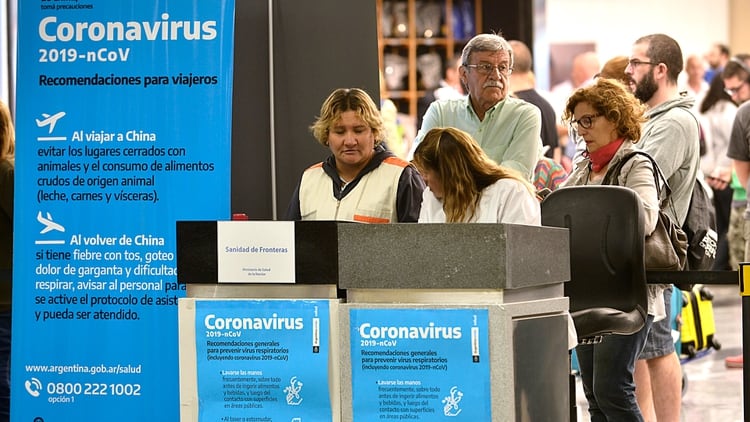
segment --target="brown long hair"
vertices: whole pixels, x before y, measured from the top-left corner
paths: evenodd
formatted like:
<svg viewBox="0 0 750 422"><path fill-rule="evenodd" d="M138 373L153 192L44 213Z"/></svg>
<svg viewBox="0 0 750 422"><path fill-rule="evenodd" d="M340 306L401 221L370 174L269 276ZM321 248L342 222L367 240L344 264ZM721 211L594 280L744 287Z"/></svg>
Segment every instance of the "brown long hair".
<svg viewBox="0 0 750 422"><path fill-rule="evenodd" d="M443 183L443 206L447 222L465 222L474 217L483 190L502 178L510 178L518 181L526 187L531 195L534 195L534 187L515 170L501 166L487 156L475 140L467 132L450 127L430 129L419 144L415 151L413 160L418 169L435 171Z"/></svg>
<svg viewBox="0 0 750 422"><path fill-rule="evenodd" d="M15 155L15 135L12 117L8 106L4 102L0 101L0 160L13 159Z"/></svg>

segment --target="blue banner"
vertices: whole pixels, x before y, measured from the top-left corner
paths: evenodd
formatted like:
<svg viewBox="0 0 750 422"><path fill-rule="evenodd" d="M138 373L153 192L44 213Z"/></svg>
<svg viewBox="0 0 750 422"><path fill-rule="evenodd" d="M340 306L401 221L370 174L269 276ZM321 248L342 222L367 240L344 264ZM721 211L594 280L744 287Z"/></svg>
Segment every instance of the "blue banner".
<svg viewBox="0 0 750 422"><path fill-rule="evenodd" d="M226 219L229 215L231 116L234 16L234 0L105 0L31 0L18 2L18 50L16 196L14 262L11 414L14 421L64 421L87 420L128 421L179 420L177 299L184 296L184 286L176 284L175 221Z"/></svg>
<svg viewBox="0 0 750 422"><path fill-rule="evenodd" d="M354 421L395 420L423 420L490 421L491 417L488 316L488 309L350 309L351 366L352 370L352 406Z"/></svg>
<svg viewBox="0 0 750 422"><path fill-rule="evenodd" d="M326 300L230 300L217 301L197 300L195 310L195 326L199 413L199 421L332 421L332 416L329 383L330 302Z"/></svg>

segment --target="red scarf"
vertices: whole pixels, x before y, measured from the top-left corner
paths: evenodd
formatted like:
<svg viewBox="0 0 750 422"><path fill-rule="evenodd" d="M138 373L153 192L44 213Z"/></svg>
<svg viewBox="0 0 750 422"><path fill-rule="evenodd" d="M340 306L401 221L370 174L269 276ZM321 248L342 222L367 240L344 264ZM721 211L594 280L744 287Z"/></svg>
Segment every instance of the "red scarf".
<svg viewBox="0 0 750 422"><path fill-rule="evenodd" d="M624 138L620 138L600 148L593 152L589 152L588 155L591 165L591 169L595 172L601 171L609 163L624 141Z"/></svg>

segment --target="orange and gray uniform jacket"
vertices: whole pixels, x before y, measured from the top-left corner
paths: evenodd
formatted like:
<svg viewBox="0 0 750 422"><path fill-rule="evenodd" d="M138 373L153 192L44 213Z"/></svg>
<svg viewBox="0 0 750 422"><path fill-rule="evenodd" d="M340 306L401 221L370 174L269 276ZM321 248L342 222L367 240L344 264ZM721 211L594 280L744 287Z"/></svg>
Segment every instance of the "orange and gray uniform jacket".
<svg viewBox="0 0 750 422"><path fill-rule="evenodd" d="M335 168L335 159L330 155L325 161L312 166L305 170L292 198L286 216L287 220L325 220L354 221L370 223L417 222L421 205L422 195L425 185L421 177L414 167L381 146L376 146L374 157L356 178L342 188L342 183Z"/></svg>

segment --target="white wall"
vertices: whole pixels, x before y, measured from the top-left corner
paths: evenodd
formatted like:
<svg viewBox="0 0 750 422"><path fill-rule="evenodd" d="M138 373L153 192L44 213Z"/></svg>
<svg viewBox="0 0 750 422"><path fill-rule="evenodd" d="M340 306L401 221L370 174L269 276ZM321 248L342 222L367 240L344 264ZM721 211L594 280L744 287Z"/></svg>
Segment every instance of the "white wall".
<svg viewBox="0 0 750 422"><path fill-rule="evenodd" d="M729 43L729 0L546 0L546 40L547 44L578 42L594 42L602 63L615 55L629 55L634 41L641 36L653 33L665 33L678 41L685 56L692 53L702 54L715 42ZM540 75L539 82L541 89L547 80Z"/></svg>

